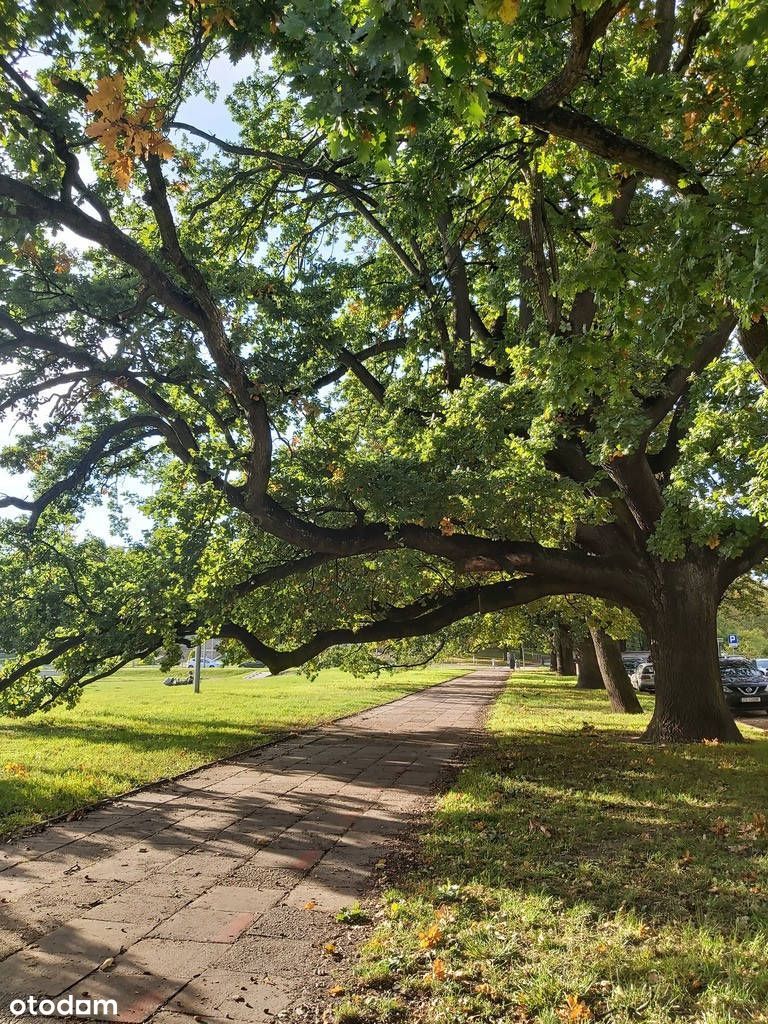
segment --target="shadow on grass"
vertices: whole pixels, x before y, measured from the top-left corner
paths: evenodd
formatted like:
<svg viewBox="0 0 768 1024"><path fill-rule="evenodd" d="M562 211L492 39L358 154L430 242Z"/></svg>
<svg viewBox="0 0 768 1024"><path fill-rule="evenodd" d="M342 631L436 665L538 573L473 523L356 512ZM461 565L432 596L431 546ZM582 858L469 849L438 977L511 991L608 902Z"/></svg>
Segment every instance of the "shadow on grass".
<svg viewBox="0 0 768 1024"><path fill-rule="evenodd" d="M691 921L729 935L738 916L758 917L768 927L768 895L764 863L768 850L768 745L649 749L611 735L575 730L561 734L531 732L500 739L496 748L463 774L457 789L460 799L447 799L429 839L430 866L463 885L479 882L493 889L511 888L545 896L563 909L585 904L598 913L613 914L620 908L633 908L653 923Z"/></svg>

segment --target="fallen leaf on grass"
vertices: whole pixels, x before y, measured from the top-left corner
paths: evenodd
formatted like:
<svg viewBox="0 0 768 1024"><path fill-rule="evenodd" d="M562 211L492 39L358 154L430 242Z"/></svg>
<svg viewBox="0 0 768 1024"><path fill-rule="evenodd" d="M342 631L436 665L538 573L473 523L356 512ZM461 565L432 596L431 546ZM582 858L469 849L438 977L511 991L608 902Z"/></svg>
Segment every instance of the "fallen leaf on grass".
<svg viewBox="0 0 768 1024"><path fill-rule="evenodd" d="M446 971L444 961L438 957L432 964L432 976L438 980L444 980L446 976Z"/></svg>
<svg viewBox="0 0 768 1024"><path fill-rule="evenodd" d="M439 944L443 937L443 930L437 925L432 925L425 931L419 933L420 946L423 948L433 948Z"/></svg>
<svg viewBox="0 0 768 1024"><path fill-rule="evenodd" d="M542 822L536 819L530 819L528 825L529 831L532 832L538 831L546 837L551 837L551 830L545 826Z"/></svg>
<svg viewBox="0 0 768 1024"><path fill-rule="evenodd" d="M567 995L565 999L565 1004L559 1011L560 1018L568 1024L576 1024L592 1020L592 1012L585 1002L575 995Z"/></svg>

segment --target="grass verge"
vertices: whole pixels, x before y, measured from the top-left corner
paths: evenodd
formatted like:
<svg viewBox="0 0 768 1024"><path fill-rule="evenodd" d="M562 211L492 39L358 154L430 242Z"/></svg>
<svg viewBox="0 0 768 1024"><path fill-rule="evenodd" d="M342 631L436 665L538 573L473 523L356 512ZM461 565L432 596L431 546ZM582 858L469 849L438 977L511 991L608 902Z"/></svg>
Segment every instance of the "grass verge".
<svg viewBox="0 0 768 1024"><path fill-rule="evenodd" d="M608 713L604 694L574 690L572 681L517 671L491 716L492 748L469 766L441 801L421 848L421 865L396 889L384 894L382 922L364 948L356 983L335 1009L338 1022L399 1021L452 1024L458 1021L552 1024L595 1022L662 1024L682 1020L698 1024L768 1023L768 735L749 728L747 745L650 748L632 741L639 731L637 718Z"/></svg>
<svg viewBox="0 0 768 1024"><path fill-rule="evenodd" d="M240 750L268 742L285 733L392 700L461 673L462 669L436 667L361 678L339 671L327 670L311 681L299 675L246 680L251 670L221 668L203 671L200 694L193 694L190 687L163 687L163 673L153 667L128 668L88 688L78 706L18 720L0 717L0 836L5 836L25 826L167 776L175 775Z"/></svg>

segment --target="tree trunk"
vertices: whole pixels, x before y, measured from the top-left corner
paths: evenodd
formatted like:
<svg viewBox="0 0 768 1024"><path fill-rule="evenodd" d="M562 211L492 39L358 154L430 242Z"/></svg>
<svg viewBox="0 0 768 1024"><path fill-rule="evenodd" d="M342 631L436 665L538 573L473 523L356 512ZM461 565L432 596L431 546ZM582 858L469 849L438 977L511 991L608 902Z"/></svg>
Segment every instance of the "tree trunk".
<svg viewBox="0 0 768 1024"><path fill-rule="evenodd" d="M605 688L592 636L588 633L578 643L576 652L577 670L577 680L576 687L580 689L588 689L592 690Z"/></svg>
<svg viewBox="0 0 768 1024"><path fill-rule="evenodd" d="M658 562L657 574L659 581L653 610L644 626L649 638L651 655L655 672L656 703L654 713L643 739L650 742L699 742L707 739L738 743L742 737L724 698L719 667L719 658L716 641L716 618L719 595L714 561L702 557L696 561Z"/></svg>
<svg viewBox="0 0 768 1024"><path fill-rule="evenodd" d="M632 686L621 656L619 645L601 626L590 624L589 629L596 653L596 657L613 712L641 713L643 709Z"/></svg>
<svg viewBox="0 0 768 1024"><path fill-rule="evenodd" d="M576 667L574 657L572 635L569 627L563 623L558 623L555 630L556 652L557 672L560 676L576 674Z"/></svg>
<svg viewBox="0 0 768 1024"><path fill-rule="evenodd" d="M557 651L553 642L550 652L550 662L549 667L550 671L555 672L557 671Z"/></svg>

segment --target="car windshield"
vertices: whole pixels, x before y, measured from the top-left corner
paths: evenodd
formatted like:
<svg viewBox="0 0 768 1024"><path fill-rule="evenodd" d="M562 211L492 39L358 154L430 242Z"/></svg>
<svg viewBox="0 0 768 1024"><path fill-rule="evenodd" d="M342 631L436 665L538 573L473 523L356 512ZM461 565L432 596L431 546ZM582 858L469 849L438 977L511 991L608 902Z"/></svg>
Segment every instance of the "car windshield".
<svg viewBox="0 0 768 1024"><path fill-rule="evenodd" d="M732 664L721 664L721 672L722 676L728 678L751 678L756 674L756 670L746 662Z"/></svg>

